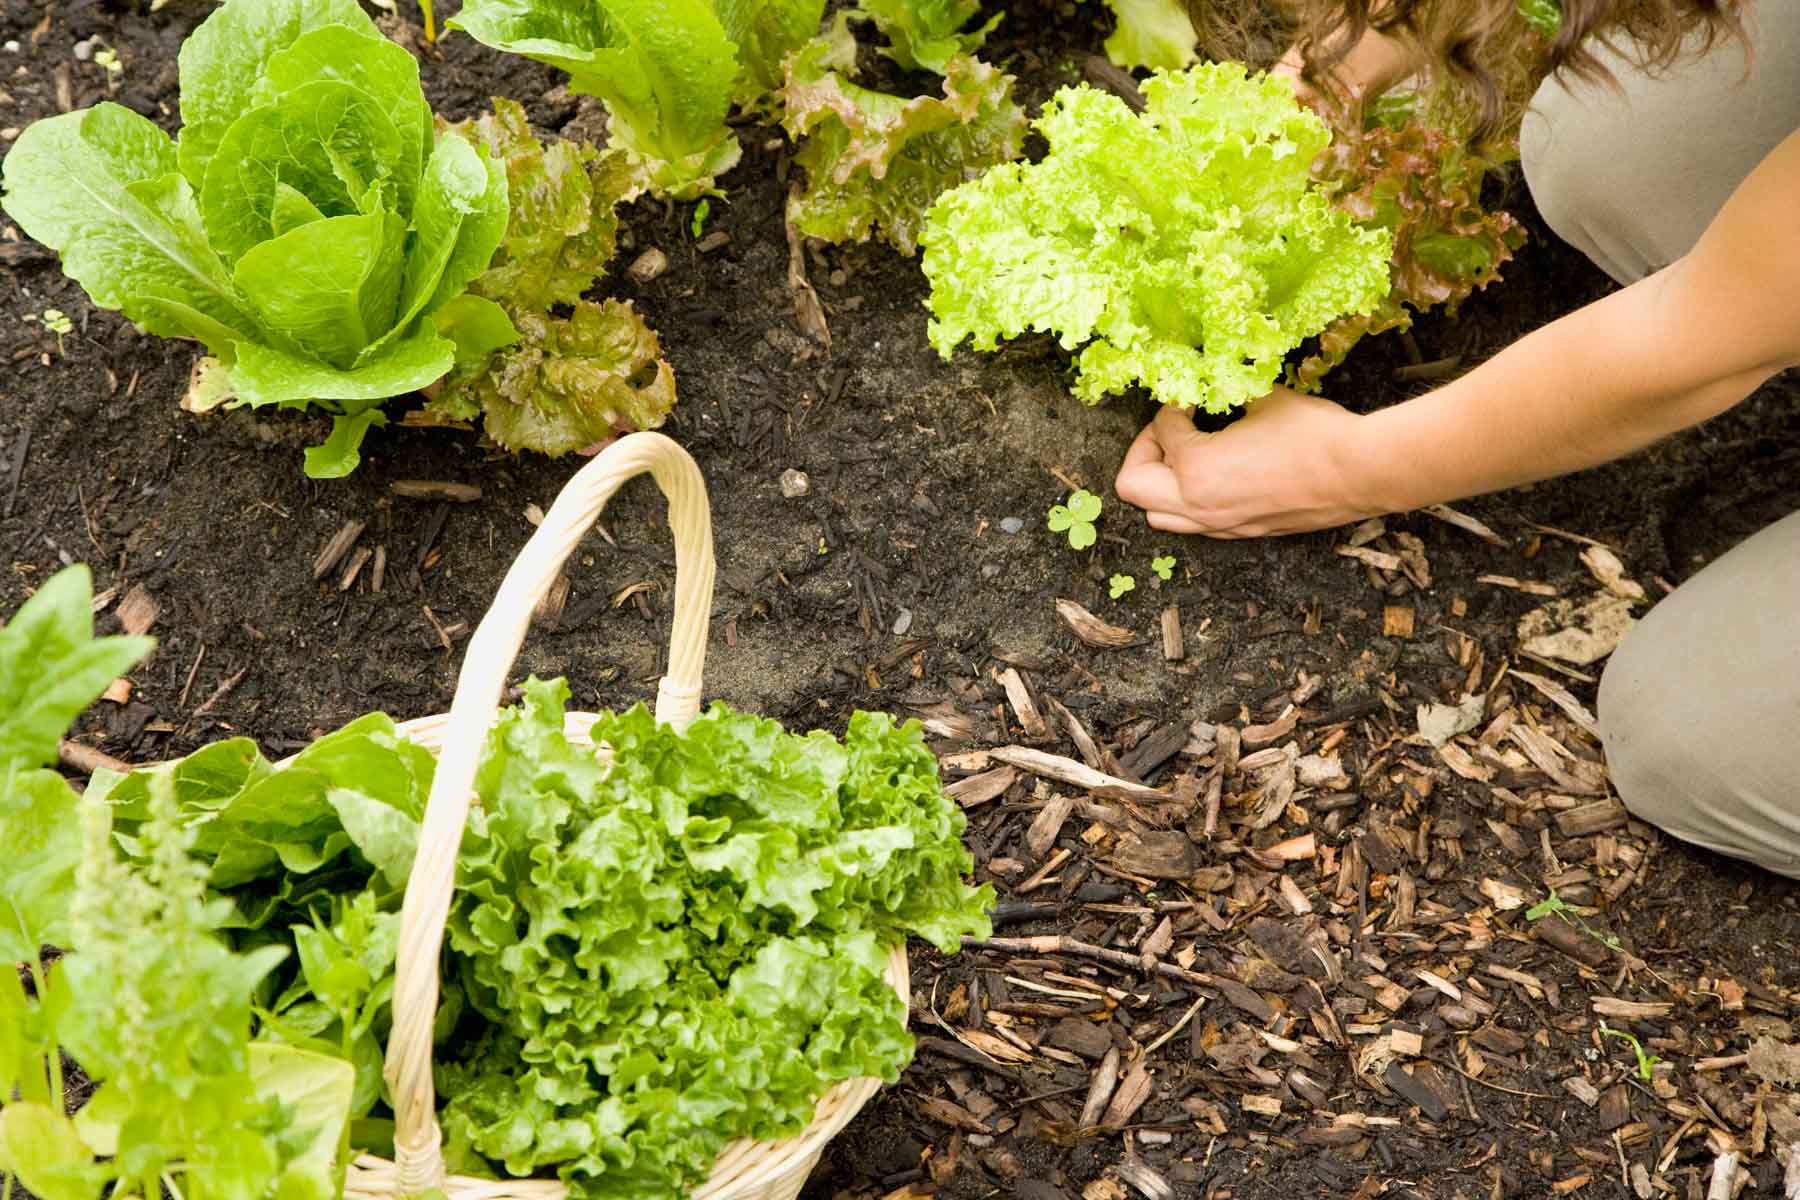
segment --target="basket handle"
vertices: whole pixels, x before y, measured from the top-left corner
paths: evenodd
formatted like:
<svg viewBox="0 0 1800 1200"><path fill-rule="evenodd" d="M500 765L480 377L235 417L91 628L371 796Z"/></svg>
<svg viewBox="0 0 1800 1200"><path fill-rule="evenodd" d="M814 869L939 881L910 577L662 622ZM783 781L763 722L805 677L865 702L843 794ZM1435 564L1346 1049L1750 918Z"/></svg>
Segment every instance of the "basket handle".
<svg viewBox="0 0 1800 1200"><path fill-rule="evenodd" d="M623 482L649 471L667 498L676 551L676 594L667 673L658 687L656 719L682 730L697 715L714 579L711 524L703 478L691 457L677 443L658 433L637 433L619 439L579 471L564 488L507 573L492 604L470 640L460 672L403 904L393 1000L394 1023L388 1046L385 1073L396 1111L395 1159L401 1195L411 1196L442 1185L445 1177L432 1074L432 1036L439 996L441 944L479 756L496 715L504 686L535 607L581 539Z"/></svg>

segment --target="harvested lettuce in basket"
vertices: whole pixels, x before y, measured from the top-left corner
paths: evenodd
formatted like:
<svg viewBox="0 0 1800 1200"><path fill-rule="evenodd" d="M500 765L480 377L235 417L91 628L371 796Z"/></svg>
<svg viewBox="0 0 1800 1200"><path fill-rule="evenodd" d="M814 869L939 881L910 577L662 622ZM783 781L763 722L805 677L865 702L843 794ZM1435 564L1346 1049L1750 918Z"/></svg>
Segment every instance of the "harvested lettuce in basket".
<svg viewBox="0 0 1800 1200"><path fill-rule="evenodd" d="M600 718L591 735L614 750L609 768L561 736L565 684L530 681L523 706L503 714L480 772L448 934L471 1003L494 1027L475 1059L440 1071L447 1138L521 1174L553 1167L581 1197L672 1198L702 1181L729 1140L797 1134L810 1120L816 1098L834 1081L871 1075L893 1080L912 1052L900 998L882 976L885 948L911 931L953 951L964 933L987 935L991 890L964 885L963 813L942 794L935 761L917 729L880 714L856 713L842 743L820 731L803 737L717 705L679 735L641 708Z"/></svg>
<svg viewBox="0 0 1800 1200"><path fill-rule="evenodd" d="M435 1037L446 1152L455 1170L562 1176L576 1197L676 1200L704 1180L727 1142L798 1133L832 1083L862 1075L893 1080L912 1054L902 1001L883 975L889 949L914 932L951 951L965 934L987 935L991 889L968 887L963 812L945 796L917 725L859 712L842 741L714 707L679 735L643 708L599 717L591 736L613 748L610 763L563 737L564 682L531 680L520 706L501 712L480 765L447 933ZM0 830L96 830L57 849L56 910L78 915L48 987L99 998L190 963L193 987L136 992L133 1043L57 1028L66 1047L107 1084L103 1107L71 1124L47 1104L8 1104L0 1135L0 1172L15 1170L47 1200L91 1200L106 1149L131 1143L144 1163L167 1164L198 1134L241 1116L269 1135L243 1199L320 1200L352 1154L375 1151L392 1101L382 1082L382 1052L391 1027L399 910L435 762L377 712L326 735L278 769L247 738L221 742L177 762L123 776L101 772L80 800L49 771L45 788L17 788L25 770L7 767ZM46 1062L40 1006L0 986L0 1017L14 1009L27 1040L0 1038L0 1084L29 1075L12 1067ZM49 877L31 855L0 858L0 898ZM79 695L53 716L56 728L128 655L79 673ZM220 1098L217 1110L171 1098L203 1075ZM118 1124L139 1097L168 1114L164 1125ZM222 1050L192 1032L191 1007L230 1036ZM0 652L14 647L34 610L0 633ZM48 922L6 945L28 955ZM22 726L1 688L0 730ZM73 1191L42 1187L66 1166ZM205 1051L206 1069L171 1067ZM120 657L143 646L116 639Z"/></svg>

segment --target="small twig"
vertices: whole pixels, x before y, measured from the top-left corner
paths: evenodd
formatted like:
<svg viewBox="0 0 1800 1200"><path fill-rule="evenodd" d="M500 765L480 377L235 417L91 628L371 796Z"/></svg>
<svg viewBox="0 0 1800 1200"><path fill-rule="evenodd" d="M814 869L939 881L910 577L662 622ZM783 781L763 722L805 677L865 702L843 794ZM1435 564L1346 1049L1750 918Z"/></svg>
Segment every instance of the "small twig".
<svg viewBox="0 0 1800 1200"><path fill-rule="evenodd" d="M199 651L187 674L183 688L179 695L177 708L186 708L189 695L205 655L207 648L203 642Z"/></svg>
<svg viewBox="0 0 1800 1200"><path fill-rule="evenodd" d="M1544 1099L1557 1099L1552 1095L1515 1089L1487 1081L1467 1072L1446 1060L1424 1056L1428 1061L1452 1071L1465 1079L1493 1090L1518 1097Z"/></svg>
<svg viewBox="0 0 1800 1200"><path fill-rule="evenodd" d="M249 667L244 667L226 679L214 691L211 696L190 714L190 721L208 713L237 687L247 675Z"/></svg>
<svg viewBox="0 0 1800 1200"><path fill-rule="evenodd" d="M70 770L85 775L91 775L102 769L126 774L134 769L132 765L92 747L62 738L58 743L58 758L61 765Z"/></svg>
<svg viewBox="0 0 1800 1200"><path fill-rule="evenodd" d="M1200 1009L1205 1004L1205 996L1196 999L1184 1015L1168 1030L1147 1047L1144 1053L1146 1058L1161 1047L1187 1026Z"/></svg>

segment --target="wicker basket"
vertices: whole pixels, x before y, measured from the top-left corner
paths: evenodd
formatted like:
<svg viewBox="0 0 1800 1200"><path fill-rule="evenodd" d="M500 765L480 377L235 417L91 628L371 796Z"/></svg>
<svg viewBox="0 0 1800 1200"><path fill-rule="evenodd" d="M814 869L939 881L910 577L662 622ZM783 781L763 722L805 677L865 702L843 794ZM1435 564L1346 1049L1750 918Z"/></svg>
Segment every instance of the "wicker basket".
<svg viewBox="0 0 1800 1200"><path fill-rule="evenodd" d="M406 735L439 754L438 765L403 906L386 1074L396 1113L396 1162L363 1155L348 1167L345 1193L360 1200L391 1200L439 1187L453 1200L560 1200L567 1190L558 1180L487 1180L445 1175L432 1074L432 1034L439 993L440 950L478 759L534 607L607 502L626 480L649 471L668 499L676 549L676 594L667 673L657 690L656 717L680 730L697 715L714 576L710 517L703 480L691 457L673 441L659 434L639 433L615 442L573 477L511 567L492 605L470 640L450 713L402 724ZM878 1079L841 1081L822 1096L813 1122L801 1135L779 1142L739 1141L727 1147L692 1200L794 1200L830 1138L879 1090ZM910 998L907 963L902 947L890 952L886 974L904 1002ZM569 713L565 725L572 740L588 744L593 714Z"/></svg>

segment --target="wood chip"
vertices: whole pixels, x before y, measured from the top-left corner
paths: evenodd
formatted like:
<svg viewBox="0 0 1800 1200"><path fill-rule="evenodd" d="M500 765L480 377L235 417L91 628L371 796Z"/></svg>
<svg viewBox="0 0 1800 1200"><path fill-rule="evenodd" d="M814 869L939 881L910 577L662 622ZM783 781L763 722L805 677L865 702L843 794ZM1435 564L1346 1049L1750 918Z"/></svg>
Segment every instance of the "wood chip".
<svg viewBox="0 0 1800 1200"><path fill-rule="evenodd" d="M1004 794L1020 776L1019 770L1011 766L1001 766L965 778L947 786L944 790L946 795L965 808L973 807L991 801Z"/></svg>
<svg viewBox="0 0 1800 1200"><path fill-rule="evenodd" d="M1608 798L1557 813L1554 819L1560 833L1570 837L1584 837L1621 828L1627 825L1630 815L1623 802Z"/></svg>
<svg viewBox="0 0 1800 1200"><path fill-rule="evenodd" d="M1147 1200L1174 1200L1177 1194L1173 1185L1143 1159L1133 1155L1128 1155L1112 1168L1116 1174ZM1148 1130L1143 1136L1147 1143L1151 1137Z"/></svg>
<svg viewBox="0 0 1800 1200"><path fill-rule="evenodd" d="M1559 589L1553 585L1537 581L1522 580L1508 576L1493 574L1485 574L1477 577L1477 582L1504 587L1534 595L1553 597L1559 595Z"/></svg>
<svg viewBox="0 0 1800 1200"><path fill-rule="evenodd" d="M1118 1083L1120 1064L1120 1055L1116 1046L1107 1050L1099 1066L1092 1075L1087 1096L1080 1117L1080 1125L1083 1129L1096 1127L1107 1108Z"/></svg>
<svg viewBox="0 0 1800 1200"><path fill-rule="evenodd" d="M1561 685L1547 677L1511 668L1506 673L1511 677L1524 680L1543 694L1585 731L1597 738L1601 736L1597 718L1574 695Z"/></svg>
<svg viewBox="0 0 1800 1200"><path fill-rule="evenodd" d="M1614 1085L1601 1094L1597 1108L1597 1119L1602 1131L1610 1132L1626 1124L1631 1118L1630 1106L1631 1094L1627 1085L1620 1083Z"/></svg>
<svg viewBox="0 0 1800 1200"><path fill-rule="evenodd" d="M1055 843L1076 802L1072 795L1058 795L1051 798L1039 812L1025 834L1024 841L1033 859L1041 860Z"/></svg>
<svg viewBox="0 0 1800 1200"><path fill-rule="evenodd" d="M313 579L322 580L350 550L361 536L367 523L357 518L346 522L326 544L315 558L313 565Z"/></svg>
<svg viewBox="0 0 1800 1200"><path fill-rule="evenodd" d="M1108 798L1160 802L1169 798L1166 793L1098 771L1072 759L1022 746L1008 746L993 749L988 752L993 759L1016 766L1030 773L1088 791Z"/></svg>
<svg viewBox="0 0 1800 1200"><path fill-rule="evenodd" d="M1409 639L1413 636L1415 624L1415 610L1410 606L1385 606L1383 612L1383 636Z"/></svg>
<svg viewBox="0 0 1800 1200"><path fill-rule="evenodd" d="M390 484L390 493L398 497L410 499L471 503L481 500L482 490L478 485L446 481L416 480L396 480Z"/></svg>
<svg viewBox="0 0 1800 1200"><path fill-rule="evenodd" d="M1179 661L1185 657L1184 642L1179 607L1174 604L1163 609L1160 621L1164 659L1171 662Z"/></svg>
<svg viewBox="0 0 1800 1200"><path fill-rule="evenodd" d="M1598 1105L1600 1098L1600 1092L1593 1084L1581 1076L1575 1075L1564 1079L1563 1086L1566 1091L1583 1105L1591 1109Z"/></svg>
<svg viewBox="0 0 1800 1200"><path fill-rule="evenodd" d="M119 605L116 614L125 632L133 636L141 636L149 631L160 615L160 605L142 584L131 587Z"/></svg>
<svg viewBox="0 0 1800 1200"><path fill-rule="evenodd" d="M1510 545L1504 538L1478 519L1442 504L1434 504L1420 510L1427 514L1463 530L1499 548L1506 548Z"/></svg>
<svg viewBox="0 0 1800 1200"><path fill-rule="evenodd" d="M1007 695L1008 701L1025 736L1035 739L1043 738L1048 733L1045 723L1020 672L1014 667L1009 667L997 677Z"/></svg>
<svg viewBox="0 0 1800 1200"><path fill-rule="evenodd" d="M1089 645L1101 648L1120 648L1136 644L1138 639L1134 631L1106 623L1074 600L1057 599L1054 604L1058 615L1078 638Z"/></svg>
<svg viewBox="0 0 1800 1200"><path fill-rule="evenodd" d="M1246 1094L1241 1101L1241 1106L1246 1112L1270 1118L1279 1117L1282 1111L1282 1100L1277 1095Z"/></svg>
<svg viewBox="0 0 1800 1200"><path fill-rule="evenodd" d="M1629 1020L1655 1020L1667 1017L1674 1010L1671 1002L1635 1002L1607 996L1595 996L1592 1000L1592 1011L1601 1016Z"/></svg>
<svg viewBox="0 0 1800 1200"><path fill-rule="evenodd" d="M1598 582L1614 595L1631 600L1644 600L1646 595L1643 586L1625 577L1625 567L1618 557L1610 548L1600 545L1589 545L1581 551L1580 556Z"/></svg>
<svg viewBox="0 0 1800 1200"><path fill-rule="evenodd" d="M1278 885L1278 892L1285 906L1297 916L1307 915L1313 911L1312 903L1290 876L1283 874Z"/></svg>
<svg viewBox="0 0 1800 1200"><path fill-rule="evenodd" d="M1111 860L1117 868L1128 873L1155 879L1185 879L1193 875L1200 865L1193 843L1183 832L1173 830L1163 831L1149 830L1139 834L1128 834L1120 840Z"/></svg>
<svg viewBox="0 0 1800 1200"><path fill-rule="evenodd" d="M1386 552L1374 550L1365 546L1349 545L1341 545L1334 548L1336 553L1384 571L1399 572L1402 568L1402 562L1399 556Z"/></svg>
<svg viewBox="0 0 1800 1200"><path fill-rule="evenodd" d="M1102 1127L1117 1129L1127 1124L1149 1098L1152 1085L1151 1076L1143 1061L1139 1060L1131 1065L1122 1078L1100 1122Z"/></svg>
<svg viewBox="0 0 1800 1200"><path fill-rule="evenodd" d="M349 591L363 568L372 557L373 552L369 547L364 546L357 548L351 556L337 585L337 589L341 592Z"/></svg>
<svg viewBox="0 0 1800 1200"><path fill-rule="evenodd" d="M1419 1057L1423 1051L1423 1041L1420 1034L1408 1030L1395 1029L1388 1034L1388 1046L1395 1055L1403 1057Z"/></svg>

